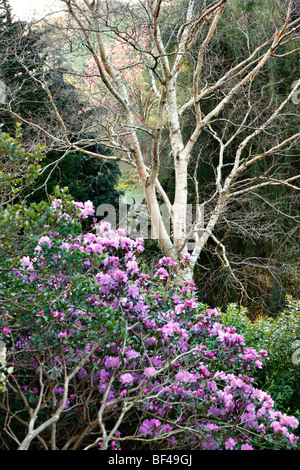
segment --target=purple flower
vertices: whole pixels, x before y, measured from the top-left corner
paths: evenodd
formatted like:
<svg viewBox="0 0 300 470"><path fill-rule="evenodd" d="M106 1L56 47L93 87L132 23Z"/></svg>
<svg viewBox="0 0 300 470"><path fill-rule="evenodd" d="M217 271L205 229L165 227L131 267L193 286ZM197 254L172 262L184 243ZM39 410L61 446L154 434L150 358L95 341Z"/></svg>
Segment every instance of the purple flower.
<svg viewBox="0 0 300 470"><path fill-rule="evenodd" d="M108 222L101 222L98 227L99 232L101 233L111 230L111 224Z"/></svg>
<svg viewBox="0 0 300 470"><path fill-rule="evenodd" d="M82 379L87 375L87 371L83 368L82 368L78 371L77 375L79 379Z"/></svg>
<svg viewBox="0 0 300 470"><path fill-rule="evenodd" d="M47 236L43 236L39 239L38 244L39 245L43 245L41 244L46 243L48 247L52 247L50 246L52 245L49 237Z"/></svg>
<svg viewBox="0 0 300 470"><path fill-rule="evenodd" d="M135 298L139 296L140 292L139 288L135 285L131 285L128 290L128 293L131 297Z"/></svg>
<svg viewBox="0 0 300 470"><path fill-rule="evenodd" d="M137 273L139 271L137 262L133 260L134 261L128 261L126 264L127 269L132 272L135 273Z"/></svg>
<svg viewBox="0 0 300 470"><path fill-rule="evenodd" d="M145 367L144 374L145 376L149 378L150 377L156 374L157 371L156 370L154 367L147 367L146 369Z"/></svg>
<svg viewBox="0 0 300 470"><path fill-rule="evenodd" d="M267 356L268 354L269 353L265 350L263 349L262 348L259 352L261 356Z"/></svg>
<svg viewBox="0 0 300 470"><path fill-rule="evenodd" d="M126 282L127 280L127 274L123 271L120 269L116 269L116 270L112 272L112 277L113 275L114 280L118 281L122 282L120 281Z"/></svg>
<svg viewBox="0 0 300 470"><path fill-rule="evenodd" d="M169 275L165 268L162 267L160 268L156 271L157 273L157 274L161 280L167 279Z"/></svg>
<svg viewBox="0 0 300 470"><path fill-rule="evenodd" d="M236 443L235 439L231 438L230 438L226 441L225 442L225 449L228 450L232 450L233 448L236 444Z"/></svg>
<svg viewBox="0 0 300 470"><path fill-rule="evenodd" d="M120 376L120 382L123 384L132 384L134 380L134 378L132 374L128 373L125 373Z"/></svg>
<svg viewBox="0 0 300 470"><path fill-rule="evenodd" d="M100 273L96 275L96 277L97 283L103 285L107 285L111 283L112 279L110 275L108 274Z"/></svg>
<svg viewBox="0 0 300 470"><path fill-rule="evenodd" d="M147 420L149 419L144 420L139 430L141 434L145 436L152 433L152 431L160 427L161 426L161 422L157 419L153 418L155 419Z"/></svg>
<svg viewBox="0 0 300 470"><path fill-rule="evenodd" d="M299 423L299 421L293 416L287 416L286 414L282 414L282 415L280 418L280 424L283 425L289 426L294 429L298 427Z"/></svg>
<svg viewBox="0 0 300 470"><path fill-rule="evenodd" d="M180 312L184 311L185 307L185 304L183 303L179 303L179 304L175 306L175 312L178 313L182 313Z"/></svg>
<svg viewBox="0 0 300 470"><path fill-rule="evenodd" d="M114 368L118 366L119 362L119 357L107 356L105 360L105 367L108 368Z"/></svg>
<svg viewBox="0 0 300 470"><path fill-rule="evenodd" d="M182 262L188 261L192 258L191 257L190 253L185 253L181 261Z"/></svg>
<svg viewBox="0 0 300 470"><path fill-rule="evenodd" d="M82 218L86 218L90 215L93 215L95 212L92 201L87 200L89 201L83 202L85 203L77 202L73 201L73 202L79 211L79 216Z"/></svg>
<svg viewBox="0 0 300 470"><path fill-rule="evenodd" d="M165 325L161 328L160 327L157 331L161 332L166 336L171 336L174 332L179 330L180 328L180 326L178 322L171 321Z"/></svg>
<svg viewBox="0 0 300 470"><path fill-rule="evenodd" d="M31 268L32 270L33 266L29 256L23 256L21 260L21 264L24 270L26 268Z"/></svg>
<svg viewBox="0 0 300 470"><path fill-rule="evenodd" d="M132 359L136 358L140 356L140 353L130 348L130 349L126 351L126 355L128 359Z"/></svg>
<svg viewBox="0 0 300 470"><path fill-rule="evenodd" d="M163 425L162 430L164 432L168 432L172 431L173 428L168 424L164 424L166 425Z"/></svg>
<svg viewBox="0 0 300 470"><path fill-rule="evenodd" d="M162 258L161 258L157 264L157 267L159 267L163 265L163 264L169 266L176 266L176 263L169 257L164 257Z"/></svg>
<svg viewBox="0 0 300 470"><path fill-rule="evenodd" d="M194 374L190 373L186 371L182 370L183 371L179 371L175 376L175 379L179 381L187 383L190 382L196 382L197 380Z"/></svg>
<svg viewBox="0 0 300 470"><path fill-rule="evenodd" d="M251 445L247 444L243 444L241 447L241 450L253 450L253 447Z"/></svg>

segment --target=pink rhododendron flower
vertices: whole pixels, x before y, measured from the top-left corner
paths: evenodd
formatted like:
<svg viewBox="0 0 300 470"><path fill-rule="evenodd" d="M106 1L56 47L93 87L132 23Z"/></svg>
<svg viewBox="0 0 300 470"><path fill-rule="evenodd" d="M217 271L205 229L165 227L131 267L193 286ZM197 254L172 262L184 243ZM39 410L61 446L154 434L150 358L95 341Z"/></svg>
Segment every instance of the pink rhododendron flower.
<svg viewBox="0 0 300 470"><path fill-rule="evenodd" d="M118 366L119 362L119 357L109 356L110 357L106 357L105 362L105 367L108 368L116 368Z"/></svg>
<svg viewBox="0 0 300 470"><path fill-rule="evenodd" d="M40 238L35 256L24 256L10 274L10 282L16 280L16 288L30 289L29 296L32 316L29 322L17 313L24 308L21 295L16 297L20 303L5 322L8 327L12 321L17 359L25 357L29 379L25 373L19 386L28 395L39 382L35 372L39 366L41 358L45 358L47 370L53 371L55 391L62 398L64 377L58 374L65 366L68 374L83 361L74 381L70 382L69 395L65 412L72 411L66 422L72 423L72 432L77 433L77 420L72 421L73 412L82 414L83 402L87 413L93 412L96 401L104 405L108 423L115 423L126 400L136 406L120 425L147 442L161 439L168 448L186 446L205 449L252 450L252 436L263 444L265 437L270 445L273 436L275 446L295 447L298 438L290 430L298 426L298 419L276 411L274 402L268 394L254 387L254 380L250 373L263 365L267 353L246 347L244 339L234 327L225 327L219 319L221 314L215 309L205 310L194 295L195 284L186 281L182 287L172 284L175 263L167 256L158 261L156 272L148 275L141 273L135 256L143 246L143 239L132 240L125 230L113 231L107 222L95 226L95 233L81 233L76 236L65 229L63 237L49 228L48 235ZM67 207L73 215L68 218L64 211L65 203L57 200L52 203L53 210L70 226L93 212L92 203L79 202ZM53 344L57 338L57 327L61 340L44 352L44 344ZM107 445L116 450L118 434L114 434L113 441ZM39 275L31 277L36 271L23 273L20 268L31 270L31 262ZM11 330L3 328L2 336ZM167 277L170 282L167 289L165 283Z"/></svg>
<svg viewBox="0 0 300 470"><path fill-rule="evenodd" d="M132 374L130 373L125 373L121 375L119 379L122 384L132 384L134 380L134 378Z"/></svg>
<svg viewBox="0 0 300 470"><path fill-rule="evenodd" d="M243 444L241 447L241 450L253 450L253 447L251 445L247 444Z"/></svg>
<svg viewBox="0 0 300 470"><path fill-rule="evenodd" d="M225 449L228 450L232 450L233 448L236 444L236 443L235 439L231 438L229 438L225 443Z"/></svg>
<svg viewBox="0 0 300 470"><path fill-rule="evenodd" d="M137 358L140 356L140 353L130 348L126 351L125 352L126 355L128 359L132 359Z"/></svg>
<svg viewBox="0 0 300 470"><path fill-rule="evenodd" d="M162 268L159 268L156 272L160 279L163 280L168 278L169 277L169 273L167 272L165 268L161 267Z"/></svg>
<svg viewBox="0 0 300 470"><path fill-rule="evenodd" d="M281 415L280 420L279 420L281 425L290 426L290 427L295 429L298 427L299 423L299 421L293 416L289 416L284 413L284 414Z"/></svg>
<svg viewBox="0 0 300 470"><path fill-rule="evenodd" d="M38 244L39 245L43 245L41 244L46 243L48 247L51 247L52 244L50 239L49 236L43 236L39 239Z"/></svg>
<svg viewBox="0 0 300 470"><path fill-rule="evenodd" d="M23 268L23 269L28 268L32 268L33 266L32 262L29 256L23 256L21 260L21 264Z"/></svg>
<svg viewBox="0 0 300 470"><path fill-rule="evenodd" d="M139 270L137 262L133 260L134 261L129 261L126 263L126 267L129 271L137 273Z"/></svg>
<svg viewBox="0 0 300 470"><path fill-rule="evenodd" d="M138 286L136 285L131 285L128 290L128 293L131 297L135 298L139 296L140 294L140 290Z"/></svg>
<svg viewBox="0 0 300 470"><path fill-rule="evenodd" d="M156 370L154 367L147 367L146 369L145 367L144 374L146 377L150 377L156 374L157 371Z"/></svg>
<svg viewBox="0 0 300 470"><path fill-rule="evenodd" d="M144 420L139 430L141 434L145 436L152 433L153 431L161 426L161 422L157 419L153 418L155 419L147 420L149 419Z"/></svg>
<svg viewBox="0 0 300 470"><path fill-rule="evenodd" d="M192 374L186 371L182 370L183 371L179 371L175 376L175 379L179 381L187 383L190 382L196 382L197 380L194 374Z"/></svg>

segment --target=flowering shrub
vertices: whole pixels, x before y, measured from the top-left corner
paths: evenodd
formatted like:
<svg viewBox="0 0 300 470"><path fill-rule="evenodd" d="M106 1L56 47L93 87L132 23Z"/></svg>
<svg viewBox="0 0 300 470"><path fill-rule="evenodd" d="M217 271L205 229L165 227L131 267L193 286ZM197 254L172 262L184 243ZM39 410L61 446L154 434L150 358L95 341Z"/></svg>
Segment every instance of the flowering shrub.
<svg viewBox="0 0 300 470"><path fill-rule="evenodd" d="M6 364L10 368L5 380L5 399L1 401L2 440L9 449L14 445L19 449L37 448L52 449L202 449L291 449L297 447L297 438L292 432L299 424L295 418L275 410L274 402L268 394L256 388L251 373L263 367L267 351L244 346L244 336L237 333L234 327L223 327L220 322L220 313L214 309L207 309L195 298L195 284L187 282L179 288L174 281L174 264L170 258L162 257L151 277L139 271L138 256L144 250L142 238L134 240L124 231L112 231L108 223L93 226L90 232L84 234L74 231L81 220L93 214L93 205L53 199L51 209L61 225L44 227L44 232L37 240L33 251L20 257L18 264L5 272L1 293L1 338L7 347ZM190 262L187 256L182 262Z"/></svg>
<svg viewBox="0 0 300 470"><path fill-rule="evenodd" d="M256 371L255 374L256 383L262 388L272 394L276 403L277 409L284 410L289 409L299 420L300 416L300 391L299 387L300 379L300 371L299 362L297 359L297 345L300 338L300 300L294 299L290 296L286 296L286 308L274 318L268 317L259 318L254 321L249 320L246 309L240 309L234 304L230 304L220 319L221 323L227 326L231 326L235 325L237 331L244 336L246 345L254 347L262 348L268 351L268 358L263 368Z"/></svg>

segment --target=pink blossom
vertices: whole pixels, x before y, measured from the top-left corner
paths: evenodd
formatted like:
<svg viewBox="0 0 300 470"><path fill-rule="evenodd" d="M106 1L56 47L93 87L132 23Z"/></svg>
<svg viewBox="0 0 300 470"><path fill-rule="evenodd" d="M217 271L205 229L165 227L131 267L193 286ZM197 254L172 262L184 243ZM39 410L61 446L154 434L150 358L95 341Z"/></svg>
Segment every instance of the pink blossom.
<svg viewBox="0 0 300 470"><path fill-rule="evenodd" d="M161 280L167 279L169 276L169 275L165 268L162 267L157 270L157 274Z"/></svg>
<svg viewBox="0 0 300 470"><path fill-rule="evenodd" d="M247 444L243 444L241 447L241 450L253 450L253 447L251 445Z"/></svg>
<svg viewBox="0 0 300 470"><path fill-rule="evenodd" d="M89 200L83 203L77 202L75 202L73 201L76 206L79 210L79 213L80 217L85 218L86 218L90 215L93 215L95 212L95 208L94 210L93 203Z"/></svg>
<svg viewBox="0 0 300 470"><path fill-rule="evenodd" d="M186 301L185 304L186 307L195 308L197 308L198 305L195 298L193 298L191 299Z"/></svg>
<svg viewBox="0 0 300 470"><path fill-rule="evenodd" d="M178 322L175 322L172 320L169 322L161 328L160 327L157 331L161 332L166 336L171 336L174 332L179 330L180 328L180 326Z"/></svg>
<svg viewBox="0 0 300 470"><path fill-rule="evenodd" d="M299 423L299 421L293 416L287 416L286 414L282 414L282 415L280 418L280 424L283 425L289 426L294 429L298 427Z"/></svg>
<svg viewBox="0 0 300 470"><path fill-rule="evenodd" d="M155 419L147 420L149 419L144 420L139 430L141 434L142 434L145 436L149 434L151 434L152 431L160 427L161 426L161 422L157 419L153 418Z"/></svg>
<svg viewBox="0 0 300 470"><path fill-rule="evenodd" d="M274 429L274 432L279 433L282 429L282 428L279 422L277 421L273 421L270 426Z"/></svg>
<svg viewBox="0 0 300 470"><path fill-rule="evenodd" d="M119 381L123 384L132 384L134 380L134 378L132 374L130 373L125 373L121 375Z"/></svg>
<svg viewBox="0 0 300 470"><path fill-rule="evenodd" d="M172 431L173 428L168 424L166 424L162 426L162 431L164 432L168 432Z"/></svg>
<svg viewBox="0 0 300 470"><path fill-rule="evenodd" d="M139 296L140 292L139 288L135 285L131 285L128 290L128 293L131 297L135 298Z"/></svg>
<svg viewBox="0 0 300 470"><path fill-rule="evenodd" d="M47 247L51 247L52 244L50 238L47 236L43 236L39 239L38 244L39 245L43 245L41 244L45 243L49 246Z"/></svg>
<svg viewBox="0 0 300 470"><path fill-rule="evenodd" d="M196 382L197 380L194 374L192 374L184 370L181 371L180 371L175 375L175 379L179 381L187 383L190 382Z"/></svg>
<svg viewBox="0 0 300 470"><path fill-rule="evenodd" d="M128 261L126 264L126 266L129 271L137 273L139 271L137 262L133 260L132 261Z"/></svg>
<svg viewBox="0 0 300 470"><path fill-rule="evenodd" d="M23 268L23 269L28 268L32 268L33 266L29 256L23 256L21 260L21 264Z"/></svg>
<svg viewBox="0 0 300 470"><path fill-rule="evenodd" d="M98 227L97 226L99 232L101 233L111 230L111 224L108 222L101 222Z"/></svg>
<svg viewBox="0 0 300 470"><path fill-rule="evenodd" d="M164 257L160 259L156 266L159 267L163 265L163 264L169 266L174 267L172 266L176 266L176 262L175 262L169 257Z"/></svg>
<svg viewBox="0 0 300 470"><path fill-rule="evenodd" d="M140 356L140 353L130 348L126 351L126 355L128 359L132 359L136 358Z"/></svg>
<svg viewBox="0 0 300 470"><path fill-rule="evenodd" d="M268 354L269 353L265 350L263 349L262 348L259 352L261 356L267 356Z"/></svg>
<svg viewBox="0 0 300 470"><path fill-rule="evenodd" d="M114 368L118 366L119 362L119 357L107 356L105 360L105 367L108 368Z"/></svg>
<svg viewBox="0 0 300 470"><path fill-rule="evenodd" d="M62 249L69 250L70 246L70 244L66 242L64 242L60 245L60 249Z"/></svg>
<svg viewBox="0 0 300 470"><path fill-rule="evenodd" d="M184 311L185 307L185 304L181 303L179 305L178 303L175 307L175 312L178 313L182 313L180 312Z"/></svg>
<svg viewBox="0 0 300 470"><path fill-rule="evenodd" d="M236 443L235 439L231 438L230 438L226 441L225 442L225 449L228 450L232 450L233 448L236 444Z"/></svg>
<svg viewBox="0 0 300 470"><path fill-rule="evenodd" d="M150 377L156 374L157 371L156 370L154 367L149 367L144 369L144 374L146 377Z"/></svg>

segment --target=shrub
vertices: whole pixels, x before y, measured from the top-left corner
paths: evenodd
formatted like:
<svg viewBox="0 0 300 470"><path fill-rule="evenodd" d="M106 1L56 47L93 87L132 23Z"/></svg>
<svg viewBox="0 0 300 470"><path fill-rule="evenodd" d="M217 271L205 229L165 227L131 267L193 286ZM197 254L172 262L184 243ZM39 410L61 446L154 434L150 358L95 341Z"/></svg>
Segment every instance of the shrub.
<svg viewBox="0 0 300 470"><path fill-rule="evenodd" d="M254 321L249 320L246 309L240 309L234 304L229 305L226 311L222 314L221 323L225 326L231 326L235 325L237 331L245 337L245 343L251 347L264 348L268 353L268 357L264 366L261 370L256 372L255 376L257 384L272 395L276 403L277 408L284 410L288 410L296 414L300 419L300 393L299 389L300 377L300 366L297 357L297 352L299 347L300 333L300 301L288 296L286 298L286 307L276 318L266 317L260 318Z"/></svg>
<svg viewBox="0 0 300 470"><path fill-rule="evenodd" d="M86 234L78 233L81 219L93 214L92 204L54 199L49 210L55 223L55 231L52 225L45 226L33 249L15 259L15 265L4 272L0 287L1 338L7 349L5 370L5 392L0 406L2 425L1 439L3 448L86 449L92 448L109 449L289 449L297 447L297 438L292 431L299 425L297 419L274 409L274 401L267 393L255 387L252 373L263 367L267 353L245 345L243 336L232 327L223 327L220 322L220 313L214 309L206 309L195 297L195 286L192 282L177 287L173 275L174 262L165 257L160 260L152 276L140 272L138 257L144 248L142 239L133 240L125 231L112 231L106 222L96 226Z"/></svg>

